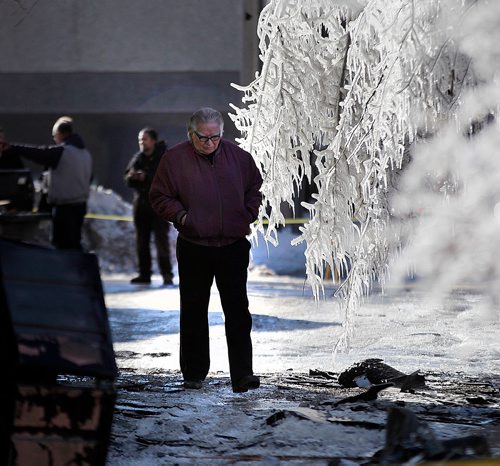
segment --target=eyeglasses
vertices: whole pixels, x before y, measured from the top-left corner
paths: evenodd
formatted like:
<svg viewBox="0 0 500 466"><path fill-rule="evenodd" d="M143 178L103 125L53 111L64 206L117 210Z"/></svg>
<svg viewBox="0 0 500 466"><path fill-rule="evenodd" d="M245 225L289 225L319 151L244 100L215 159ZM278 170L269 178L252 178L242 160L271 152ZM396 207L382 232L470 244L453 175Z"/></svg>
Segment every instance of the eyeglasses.
<svg viewBox="0 0 500 466"><path fill-rule="evenodd" d="M221 134L219 134L211 136L207 136L201 135L197 132L195 131L193 131L196 136L198 137L199 141L203 143L207 143L209 141L216 142L220 140L221 136Z"/></svg>

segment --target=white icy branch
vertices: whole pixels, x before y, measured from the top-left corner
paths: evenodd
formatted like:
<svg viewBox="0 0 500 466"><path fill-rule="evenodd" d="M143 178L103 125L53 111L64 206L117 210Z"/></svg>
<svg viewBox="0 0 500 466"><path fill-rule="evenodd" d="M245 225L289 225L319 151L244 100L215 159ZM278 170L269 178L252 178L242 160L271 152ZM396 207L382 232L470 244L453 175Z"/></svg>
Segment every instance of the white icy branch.
<svg viewBox="0 0 500 466"><path fill-rule="evenodd" d="M258 29L263 70L249 86L236 86L244 93L242 109L233 105L234 112L231 117L242 134L240 144L252 153L261 167L265 181L263 188L265 202L261 210L259 228L269 242L277 242L277 228L285 222L280 209L283 202L293 206L299 188L303 182L313 183L315 192L312 201L302 203L309 213L309 219L294 242L306 241L305 257L307 278L317 297L322 293L325 267L347 271L337 293L345 307L345 334L337 346L347 348L352 329L354 310L375 280L383 284L392 252L399 251L407 238L399 234L387 235L395 219L392 203L394 187L402 183L401 172L414 170L412 164L408 165L408 148L414 146L418 134L437 134L445 121L453 120L460 110L462 88L473 83L470 70L470 59L457 35L457 25L464 26L464 17L473 17L470 2L445 0L370 0L355 14L339 2L324 0L273 0L262 12ZM450 187L458 180L451 178ZM419 151L412 150L414 159Z"/></svg>

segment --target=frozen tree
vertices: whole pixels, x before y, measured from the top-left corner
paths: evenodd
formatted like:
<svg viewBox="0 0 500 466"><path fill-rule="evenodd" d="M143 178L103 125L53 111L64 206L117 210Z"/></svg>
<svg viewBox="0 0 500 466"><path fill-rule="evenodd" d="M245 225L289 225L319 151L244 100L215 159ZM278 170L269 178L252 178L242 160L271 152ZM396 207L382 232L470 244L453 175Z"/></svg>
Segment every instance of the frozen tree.
<svg viewBox="0 0 500 466"><path fill-rule="evenodd" d="M243 137L238 142L256 157L264 175L263 199L258 228L267 240L277 242L277 228L285 223L280 208L284 201L292 206L302 182L311 183L315 189L312 202L303 204L310 216L295 242L306 241L306 274L317 297L322 291L325 266L346 272L337 292L345 309L345 331L338 347L347 348L356 307L375 279L384 285L391 257L403 255L419 274L427 275L445 291L457 285L475 267L480 277L500 273L487 249L498 232L500 208L495 177L500 173L490 153L498 135L496 123L479 130L494 115L498 99L495 46L500 7L486 0L378 0L351 2L324 0L272 0L262 12L258 23L262 70L248 86L235 86L243 92L243 108L234 107L232 118ZM489 188L481 184L482 169L487 171Z"/></svg>
<svg viewBox="0 0 500 466"><path fill-rule="evenodd" d="M465 15L459 18L450 18L446 28L464 56L468 57L477 81L464 92L459 108L454 109L447 123L438 128L425 143L420 145L411 164L401 180L402 191L396 196L394 206L401 215L408 215L418 209L419 213L406 227L412 230L412 235L402 257L397 258L396 266L400 274L406 263L412 263L423 284L434 294L438 295L449 292L465 283L474 284L490 298L488 312L492 318L499 318L500 288L500 267L496 252L500 246L500 159L497 155L500 139L497 117L500 100L500 52L497 45L500 38L500 5L496 2L479 1L470 3Z"/></svg>

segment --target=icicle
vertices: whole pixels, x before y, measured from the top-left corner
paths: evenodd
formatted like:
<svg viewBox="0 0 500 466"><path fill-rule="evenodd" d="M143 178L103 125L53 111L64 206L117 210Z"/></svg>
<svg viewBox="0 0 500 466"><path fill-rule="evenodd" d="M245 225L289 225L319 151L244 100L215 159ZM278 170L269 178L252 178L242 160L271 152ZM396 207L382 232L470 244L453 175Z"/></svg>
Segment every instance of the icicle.
<svg viewBox="0 0 500 466"><path fill-rule="evenodd" d="M293 207L298 187L306 180L314 184L316 193L312 202L302 203L311 216L293 243L304 241L307 279L317 297L323 292L324 265L344 264L350 270L339 294L345 311L346 332L339 345L347 348L352 332L354 310L375 279L384 282L390 250L401 247L397 242L389 244L385 234L391 220L390 196L394 179L406 168L405 153L419 131L436 131L429 124L431 120L444 120L457 100L450 99L444 86L449 86L448 72L456 63L456 44L440 30L440 21L447 8L433 0L398 0L388 3L384 0L369 0L361 13L352 13L328 0L273 0L262 11L258 27L260 54L263 65L262 71L249 86L233 86L243 93L243 109L233 105L231 117L242 136L237 142L253 154L264 175L263 193L265 201L260 211L258 228L273 245L278 241L278 227L285 223L280 208L284 202ZM456 69L454 81L466 83L463 70Z"/></svg>

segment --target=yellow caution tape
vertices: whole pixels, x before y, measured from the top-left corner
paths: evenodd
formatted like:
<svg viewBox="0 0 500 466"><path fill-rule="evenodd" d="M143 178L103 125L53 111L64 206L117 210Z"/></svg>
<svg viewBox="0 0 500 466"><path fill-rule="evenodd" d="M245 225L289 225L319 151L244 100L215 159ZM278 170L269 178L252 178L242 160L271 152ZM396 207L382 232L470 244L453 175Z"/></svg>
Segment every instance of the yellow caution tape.
<svg viewBox="0 0 500 466"><path fill-rule="evenodd" d="M134 217L128 216L123 216L107 214L88 213L85 218L100 220L124 221L132 222ZM287 225L296 224L304 224L308 219L296 218L289 218L284 220ZM265 219L262 223L266 224L269 222Z"/></svg>
<svg viewBox="0 0 500 466"><path fill-rule="evenodd" d="M421 466L496 466L500 465L500 459L488 458L482 458L478 459L456 460L428 461L420 463Z"/></svg>
<svg viewBox="0 0 500 466"><path fill-rule="evenodd" d="M91 219L104 220L125 221L133 221L133 217L129 216L122 216L106 214L102 214L88 213L85 217Z"/></svg>
<svg viewBox="0 0 500 466"><path fill-rule="evenodd" d="M295 218L289 218L284 220L287 225L290 224L303 224L307 222L307 219ZM264 225L270 223L266 220L263 221Z"/></svg>

